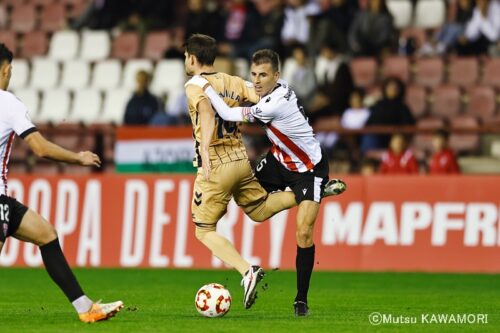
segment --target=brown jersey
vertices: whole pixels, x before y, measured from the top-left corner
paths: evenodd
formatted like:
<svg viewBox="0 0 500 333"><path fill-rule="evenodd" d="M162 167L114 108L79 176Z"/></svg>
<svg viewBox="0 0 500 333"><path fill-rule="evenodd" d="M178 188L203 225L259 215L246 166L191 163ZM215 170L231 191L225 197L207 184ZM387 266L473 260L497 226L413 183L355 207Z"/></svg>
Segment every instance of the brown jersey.
<svg viewBox="0 0 500 333"><path fill-rule="evenodd" d="M216 114L215 117L215 130L209 147L210 161L213 166L240 160L247 159L246 151L239 128L239 123L233 122L225 121ZM244 103L257 103L260 99L253 88L252 84L238 77L229 75L224 73L205 73L201 75L206 78L214 89L230 107L236 107ZM195 157L193 163L195 167L201 167L201 157L199 151L201 136L199 114L197 107L200 101L208 98L202 89L193 85L191 86L195 88L186 89L189 113L193 126L193 137L195 141Z"/></svg>

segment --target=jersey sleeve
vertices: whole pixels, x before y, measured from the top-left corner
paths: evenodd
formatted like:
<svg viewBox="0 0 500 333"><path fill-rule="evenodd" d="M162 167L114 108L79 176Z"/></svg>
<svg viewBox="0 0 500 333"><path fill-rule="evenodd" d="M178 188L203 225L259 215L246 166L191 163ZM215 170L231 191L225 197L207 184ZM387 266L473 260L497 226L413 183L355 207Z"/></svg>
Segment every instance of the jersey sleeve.
<svg viewBox="0 0 500 333"><path fill-rule="evenodd" d="M24 139L27 135L35 131L36 131L36 127L32 122L28 114L28 110L25 104L23 103L15 97L13 97L12 102L10 106L10 111L9 122L12 128L17 135Z"/></svg>
<svg viewBox="0 0 500 333"><path fill-rule="evenodd" d="M249 116L250 120L252 117L266 124L270 122L277 117L280 109L284 106L283 104L287 102L285 99L279 96L277 97L272 95L263 98L260 102L255 105L251 107L245 108L244 115Z"/></svg>
<svg viewBox="0 0 500 333"><path fill-rule="evenodd" d="M198 104L203 100L208 98L204 92L200 87L193 85L188 82L185 89L186 93L187 100L189 105L196 109Z"/></svg>

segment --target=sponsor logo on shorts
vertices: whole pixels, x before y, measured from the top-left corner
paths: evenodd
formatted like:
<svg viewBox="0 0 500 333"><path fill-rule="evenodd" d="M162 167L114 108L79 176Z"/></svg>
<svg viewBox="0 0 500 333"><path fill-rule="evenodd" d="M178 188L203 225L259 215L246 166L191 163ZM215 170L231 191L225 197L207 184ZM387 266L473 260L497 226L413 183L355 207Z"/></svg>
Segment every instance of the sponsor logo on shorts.
<svg viewBox="0 0 500 333"><path fill-rule="evenodd" d="M306 188L304 188L302 192L303 192L303 195L306 195L308 189Z"/></svg>

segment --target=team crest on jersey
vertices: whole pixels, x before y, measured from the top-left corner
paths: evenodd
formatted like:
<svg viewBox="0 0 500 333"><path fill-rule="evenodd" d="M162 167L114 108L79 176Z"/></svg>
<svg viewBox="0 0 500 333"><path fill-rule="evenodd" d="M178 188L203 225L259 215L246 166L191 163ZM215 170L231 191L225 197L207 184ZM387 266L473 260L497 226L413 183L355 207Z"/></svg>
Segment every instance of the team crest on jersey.
<svg viewBox="0 0 500 333"><path fill-rule="evenodd" d="M6 238L8 230L8 225L7 223L3 223L3 233Z"/></svg>
<svg viewBox="0 0 500 333"><path fill-rule="evenodd" d="M267 103L271 101L271 97L268 97L265 101L265 103Z"/></svg>
<svg viewBox="0 0 500 333"><path fill-rule="evenodd" d="M262 113L262 110L260 108L256 107L255 107L254 111L255 110L254 112L257 113L255 114Z"/></svg>

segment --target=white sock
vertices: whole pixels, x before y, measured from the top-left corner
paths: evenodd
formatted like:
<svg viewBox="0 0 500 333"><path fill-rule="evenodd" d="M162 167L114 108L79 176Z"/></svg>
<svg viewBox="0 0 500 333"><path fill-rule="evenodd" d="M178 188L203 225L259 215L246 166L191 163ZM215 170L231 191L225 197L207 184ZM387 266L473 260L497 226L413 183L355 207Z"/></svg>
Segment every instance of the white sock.
<svg viewBox="0 0 500 333"><path fill-rule="evenodd" d="M89 311L93 304L93 301L89 299L85 294L74 301L73 300L72 304L75 309L79 314L84 313Z"/></svg>

